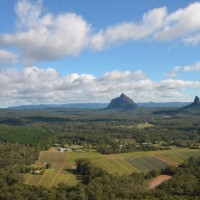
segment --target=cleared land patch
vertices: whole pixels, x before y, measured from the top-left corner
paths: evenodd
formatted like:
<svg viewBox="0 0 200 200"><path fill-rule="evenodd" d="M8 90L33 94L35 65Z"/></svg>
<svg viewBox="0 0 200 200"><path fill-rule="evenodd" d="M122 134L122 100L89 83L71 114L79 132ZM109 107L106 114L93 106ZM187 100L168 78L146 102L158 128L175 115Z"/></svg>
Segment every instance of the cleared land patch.
<svg viewBox="0 0 200 200"><path fill-rule="evenodd" d="M147 122L146 123L142 123L137 125L137 128L142 129L151 127L156 126Z"/></svg>
<svg viewBox="0 0 200 200"><path fill-rule="evenodd" d="M159 185L163 182L168 180L172 177L171 176L165 175L161 175L154 178L154 179L149 182L148 187L150 190L153 189Z"/></svg>
<svg viewBox="0 0 200 200"><path fill-rule="evenodd" d="M129 174L133 172L147 172L150 170L155 169L157 170L165 168L167 166L176 166L191 156L198 156L200 152L199 150L187 149L175 149L171 150L154 151L142 152L132 152L120 154L104 155L94 151L88 152L62 152L42 151L38 160L34 165L39 167L44 166L49 162L52 166L48 169L46 169L43 175L37 175L27 174L24 176L26 184L35 185L41 185L47 187L55 186L61 182L67 183L69 185L74 185L78 183L77 177L71 172L75 167L75 160L81 158L85 158L91 161L94 165L103 169L112 174L117 175Z"/></svg>

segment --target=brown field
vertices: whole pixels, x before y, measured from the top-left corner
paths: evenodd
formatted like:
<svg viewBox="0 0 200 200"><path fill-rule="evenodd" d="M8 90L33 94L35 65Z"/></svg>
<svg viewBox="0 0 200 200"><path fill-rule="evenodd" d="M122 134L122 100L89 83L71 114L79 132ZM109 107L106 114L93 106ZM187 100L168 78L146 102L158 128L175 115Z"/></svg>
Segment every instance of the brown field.
<svg viewBox="0 0 200 200"><path fill-rule="evenodd" d="M148 187L150 190L153 189L159 185L163 182L168 180L172 177L168 175L160 175L158 176L149 182Z"/></svg>

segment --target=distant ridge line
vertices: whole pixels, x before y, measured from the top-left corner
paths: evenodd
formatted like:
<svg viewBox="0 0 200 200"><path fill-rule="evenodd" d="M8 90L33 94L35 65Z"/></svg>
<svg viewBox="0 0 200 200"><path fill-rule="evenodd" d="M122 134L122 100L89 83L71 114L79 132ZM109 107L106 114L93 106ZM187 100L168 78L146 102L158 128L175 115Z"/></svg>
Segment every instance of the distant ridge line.
<svg viewBox="0 0 200 200"><path fill-rule="evenodd" d="M24 105L7 107L7 109L24 110L39 109L64 108L78 108L82 109L83 108L98 109L102 109L108 106L108 103L71 103L67 104L48 104L30 105ZM183 107L188 105L192 103L193 102L152 102L148 103L137 103L138 106L141 107L153 108L154 107Z"/></svg>

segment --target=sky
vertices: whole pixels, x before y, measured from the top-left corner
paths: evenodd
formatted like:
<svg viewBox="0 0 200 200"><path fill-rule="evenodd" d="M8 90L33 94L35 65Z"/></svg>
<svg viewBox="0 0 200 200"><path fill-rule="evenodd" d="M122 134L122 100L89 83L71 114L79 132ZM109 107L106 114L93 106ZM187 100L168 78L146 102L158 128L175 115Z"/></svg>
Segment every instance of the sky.
<svg viewBox="0 0 200 200"><path fill-rule="evenodd" d="M0 1L0 107L35 104L90 103L88 102L104 103L124 93L136 102L174 102L193 101L194 97L200 95L200 8L200 1L183 0L185 1L163 0L83 0L10 0L8 1Z"/></svg>

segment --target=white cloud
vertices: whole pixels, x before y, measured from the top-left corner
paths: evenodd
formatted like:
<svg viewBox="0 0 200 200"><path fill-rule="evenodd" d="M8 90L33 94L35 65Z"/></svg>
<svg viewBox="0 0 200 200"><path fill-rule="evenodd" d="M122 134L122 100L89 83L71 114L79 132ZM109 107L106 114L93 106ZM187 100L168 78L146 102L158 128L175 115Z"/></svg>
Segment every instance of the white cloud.
<svg viewBox="0 0 200 200"><path fill-rule="evenodd" d="M81 50L87 46L88 40L88 35L90 31L90 26L82 17L77 15L73 13L67 13L56 15L49 13L42 15L42 5L41 1L34 3L26 0L22 0L18 2L15 8L18 19L18 23L17 23L19 30L16 34L4 34L1 36L3 44L7 46L12 46L17 47L22 50L23 54L28 58L34 60L51 60L56 59L67 56L77 55Z"/></svg>
<svg viewBox="0 0 200 200"><path fill-rule="evenodd" d="M43 23L48 24L48 23L45 23L45 19L48 19L51 17L47 15L43 20L41 20L39 19L41 15L42 11L42 2L43 1L39 0L34 3L29 2L31 1L25 0L21 0L20 2L19 0L15 7L15 11L18 18L17 21L17 25L18 29L22 29L27 30L34 28L32 29L37 29L39 24L42 28L43 24ZM46 22L49 21L47 20L46 20Z"/></svg>
<svg viewBox="0 0 200 200"><path fill-rule="evenodd" d="M193 36L190 36L184 39L184 43L187 45L195 45L199 44L200 40L200 33L197 34Z"/></svg>
<svg viewBox="0 0 200 200"><path fill-rule="evenodd" d="M186 96L183 91L185 89L195 90L200 87L200 81L190 81L166 79L159 82L155 82L147 78L142 71L131 72L127 71L122 72L118 71L107 72L101 77L97 77L90 74L77 74L75 73L63 76L59 75L57 71L53 68L41 69L37 67L28 67L19 72L13 69L3 71L0 75L0 95L1 97L0 102L1 106L6 106L24 104L56 103L83 102L108 102L113 98L119 95L123 92L130 96L133 100L137 102L160 101L182 101L187 100Z"/></svg>
<svg viewBox="0 0 200 200"><path fill-rule="evenodd" d="M87 48L91 48L97 50L101 50L108 46L129 41L135 41L148 39L152 40L169 41L176 39L181 39L187 44L198 44L200 40L200 3L195 3L191 4L185 8L177 10L171 13L168 13L167 8L163 7L150 10L145 13L140 21L136 21L120 22L115 25L108 25L108 27L95 31L97 32L91 30L95 30L83 17L78 15L75 13L68 13L54 14L49 12L45 12L42 4L42 0L35 1L19 0L15 7L15 11L17 16L16 29L16 33L2 33L0 37L0 44L9 47L13 47L19 49L22 53L24 57L23 62L25 61L30 63L35 61L54 60L68 56L75 56Z"/></svg>
<svg viewBox="0 0 200 200"><path fill-rule="evenodd" d="M15 53L2 49L0 49L0 66L3 65L13 64L17 62L18 58L18 57Z"/></svg>
<svg viewBox="0 0 200 200"><path fill-rule="evenodd" d="M162 80L157 86L158 89L161 90L172 90L177 89L181 88L179 89L190 88L199 88L200 86L200 81L188 81L180 80L168 79L166 80Z"/></svg>
<svg viewBox="0 0 200 200"><path fill-rule="evenodd" d="M180 72L182 68L180 66L176 66L175 68L174 66L174 69L168 73L166 75L167 78L173 78L177 76L178 74L178 72Z"/></svg>
<svg viewBox="0 0 200 200"><path fill-rule="evenodd" d="M9 51L3 50L5 49L0 49L0 61L7 62L9 60L13 62L16 62L17 60L17 55L16 54Z"/></svg>
<svg viewBox="0 0 200 200"><path fill-rule="evenodd" d="M139 80L146 79L146 76L143 71L139 70L134 73L131 73L131 71L127 71L129 70L122 72L119 71L119 70L115 70L110 72L105 73L104 80L110 80L108 81L117 80L132 80L130 79Z"/></svg>
<svg viewBox="0 0 200 200"><path fill-rule="evenodd" d="M92 44L94 48L101 49L105 46L114 43L130 41L135 41L148 38L160 41L170 41L176 39L180 39L184 41L187 45L194 44L198 44L200 41L200 11L199 13L200 7L200 3L196 2L191 4L185 8L177 10L171 13L168 13L165 7L154 9L144 14L141 22L127 22L116 24L118 25L108 27L106 30L102 30L97 34L92 37Z"/></svg>
<svg viewBox="0 0 200 200"><path fill-rule="evenodd" d="M163 24L163 28L157 33L155 33L155 39L158 40L164 41L171 40L178 38L182 38L184 40L192 34L200 32L200 11L199 13L200 7L200 3L195 3L189 5L189 6L183 9L180 9L166 16L165 20ZM189 45L190 42L186 40Z"/></svg>
<svg viewBox="0 0 200 200"><path fill-rule="evenodd" d="M191 72L196 72L200 71L200 62L198 62L192 65L182 66L183 67L177 66L172 69L172 71L171 71L165 75L167 78L173 78L177 77L178 73L181 72L188 72L186 73Z"/></svg>
<svg viewBox="0 0 200 200"><path fill-rule="evenodd" d="M186 72L199 71L200 71L200 62L197 62L197 63L191 66L187 66L183 67L183 70Z"/></svg>
<svg viewBox="0 0 200 200"><path fill-rule="evenodd" d="M117 42L124 42L129 40L134 41L136 41L150 36L162 26L163 22L164 19L167 13L167 11L165 7L161 8L159 8L151 10L143 15L142 21L138 23L134 22L127 22L121 23L117 25L108 27L105 31L101 30L98 34L94 35L91 41L92 46L95 48L100 49L104 47L106 45L111 44Z"/></svg>

